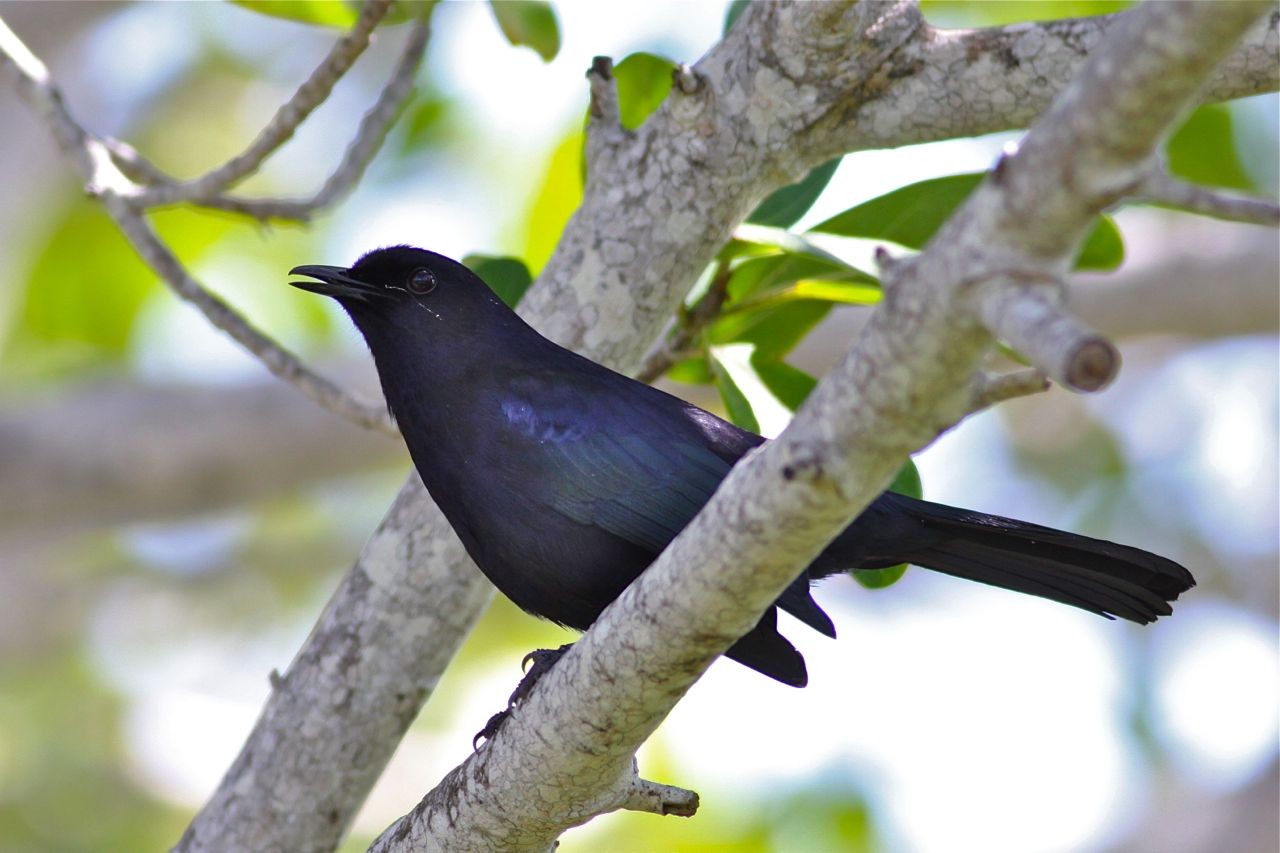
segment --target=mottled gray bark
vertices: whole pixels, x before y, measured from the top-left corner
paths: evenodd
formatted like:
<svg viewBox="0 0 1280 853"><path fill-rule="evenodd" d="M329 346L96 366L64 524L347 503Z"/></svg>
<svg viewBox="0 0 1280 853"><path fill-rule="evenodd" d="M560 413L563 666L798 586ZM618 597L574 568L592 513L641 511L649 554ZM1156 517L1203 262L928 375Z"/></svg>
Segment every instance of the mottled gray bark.
<svg viewBox="0 0 1280 853"><path fill-rule="evenodd" d="M886 275L887 296L847 358L822 382L790 426L774 441L736 466L706 508L553 669L492 741L455 771L375 843L373 850L546 850L564 829L611 809L641 806L633 753L716 656L749 629L807 561L886 485L904 457L972 410L974 375L993 338L984 317L1007 333L1021 332L1019 300L1037 302L1036 322L1059 320L1072 326L1034 356L1042 371L1070 374L1093 357L1081 344L1094 336L1056 310L1060 280L1095 214L1138 187L1152 151L1245 29L1269 3L1223 3L1151 4L1120 21L1015 155L1006 159L917 259L896 263ZM776 38L807 16L827 16L834 7L809 8L771 23ZM862 6L853 12L859 31L888 32L870 19ZM837 23L824 17L820 34Z"/></svg>
<svg viewBox="0 0 1280 853"><path fill-rule="evenodd" d="M838 152L1021 126L1054 96L1083 62L1084 48L1037 25L1041 41L1021 43L1033 86L1011 101L994 95L1011 73L997 54L1014 30L999 31L990 50L977 43L965 48L964 88L932 92L927 54L937 35L924 26L912 4L753 4L728 36L694 67L664 106L634 134L596 121L590 135L590 174L583 203L523 308L523 314L552 338L619 369L631 369L703 266L737 223L763 196ZM335 845L415 712L491 593L413 479L408 483L273 696L243 751L184 839L183 849L328 849ZM599 677L593 684L607 691L585 706L590 712L617 699L617 711L568 726L553 755L536 746L526 754L554 763L546 778L502 740L448 780L449 805L436 797L418 815L440 829L438 848L549 842L565 826L617 805L663 802L633 776L629 745L656 725L655 709L636 710L623 679ZM780 493L812 509L813 524L835 525L910 443L900 437L866 469L858 491L832 490L832 471L814 477L815 456L793 458L794 487ZM746 611L768 596L756 589L750 601L730 598L708 610L726 621L686 648L687 631L674 636L672 649L683 657L672 670L690 679L735 630L748 628ZM1210 95L1275 89L1275 59L1248 47L1239 52L1239 68ZM518 779L533 780L515 800L498 795L506 816L474 806L484 795L486 767L499 793ZM598 764L580 761L600 736L591 726L616 724L616 740ZM955 418L955 394L948 415L919 412L901 435L917 435L921 417L931 434ZM897 377L896 358L880 358L850 366L858 376L875 369ZM800 559L783 524L780 541L751 540ZM755 525L774 505L767 500L737 519ZM869 405L903 401L867 386ZM972 331L962 362L981 350L982 334ZM684 688L672 685L655 699L667 707ZM561 673L582 683L581 655ZM1250 43L1274 40L1275 21ZM523 722L510 735L529 745ZM840 509L819 505L839 492ZM571 780L565 770L576 763L584 772ZM652 689L650 678L637 676L636 688ZM678 601L664 619L686 613ZM404 829L420 841L417 822Z"/></svg>

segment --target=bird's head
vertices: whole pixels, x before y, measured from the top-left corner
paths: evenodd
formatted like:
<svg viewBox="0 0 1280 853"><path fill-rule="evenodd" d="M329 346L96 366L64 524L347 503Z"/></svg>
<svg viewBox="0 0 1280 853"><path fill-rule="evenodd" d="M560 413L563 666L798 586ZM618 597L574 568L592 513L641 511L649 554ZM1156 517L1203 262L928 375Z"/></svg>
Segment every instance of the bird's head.
<svg viewBox="0 0 1280 853"><path fill-rule="evenodd" d="M306 265L293 268L289 275L306 276L309 280L290 282L293 286L333 298L341 304L372 345L389 335L411 335L418 339L450 337L460 334L469 335L509 325L516 318L482 280L462 264L438 254L414 247L401 245L376 250L366 254L350 267Z"/></svg>

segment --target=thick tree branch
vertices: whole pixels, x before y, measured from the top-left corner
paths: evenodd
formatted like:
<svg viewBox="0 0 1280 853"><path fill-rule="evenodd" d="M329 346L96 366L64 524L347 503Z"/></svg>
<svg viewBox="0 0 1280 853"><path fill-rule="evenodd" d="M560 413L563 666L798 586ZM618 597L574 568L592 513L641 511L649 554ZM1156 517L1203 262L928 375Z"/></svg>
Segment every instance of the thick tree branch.
<svg viewBox="0 0 1280 853"><path fill-rule="evenodd" d="M693 67L703 84L692 96L678 91L635 133L616 133L601 156L592 151L584 203L567 227L557 251L522 305L523 315L555 340L618 369L632 370L694 280L739 220L769 192L840 152L868 145L902 145L972 132L963 116L976 107L970 99L924 93L918 79L923 47L924 30L910 5L752 4L723 42ZM380 530L349 574L226 778L187 836L217 847L217 827L251 823L261 846L330 848L341 835L375 775L369 768L389 757L408 717L395 698L407 694L424 697L448 660L447 653L424 658L418 644L398 641L399 614L437 608L437 585L451 606L465 600L471 610L454 610L452 623L436 625L432 648L456 649L488 595L489 587L457 547L428 560L419 522L453 541L441 516L427 501L414 476L405 486ZM988 110L983 130L1022 126L1062 88L1083 61L1082 51L1048 44L1045 51L1071 54L1073 61L1046 65L1037 99L1005 103L1001 115ZM1274 90L1275 58L1249 49L1232 95ZM355 668L325 667L325 651L344 638L376 639L347 646L361 663ZM362 705L329 715L307 714L307 736L301 733L299 710L328 706L330 696L359 695ZM399 590L388 615L368 595L370 575L379 578L378 597ZM297 751L343 778L315 779L293 755ZM290 757L275 775L253 772L273 752ZM927 125L905 120L924 98L935 117ZM985 68L986 91L998 89L1004 76L997 64ZM333 759L359 753L367 764L352 769ZM288 802L278 802L273 792L284 785L292 792ZM874 110L896 103L895 119ZM862 36L874 25L875 36L863 50ZM301 811L290 808L300 801L314 804ZM863 127L879 120L878 132Z"/></svg>
<svg viewBox="0 0 1280 853"><path fill-rule="evenodd" d="M717 655L748 630L808 561L887 484L903 458L970 410L969 384L992 340L980 323L981 305L1012 268L1052 280L1065 268L1096 215L1134 186L1143 163L1238 37L1269 3L1148 4L1116 26L1076 80L1028 135L1024 147L973 195L917 258L904 264L855 348L815 391L791 425L774 441L736 466L709 504L538 685L499 733L378 840L373 850L548 849L563 830L628 801L634 751Z"/></svg>
<svg viewBox="0 0 1280 853"><path fill-rule="evenodd" d="M36 400L12 401L0 412L0 535L55 529L61 535L101 525L173 519L235 506L388 465L403 464L406 458L402 444L335 418L317 417L314 405L275 381L216 387L156 385L97 381Z"/></svg>

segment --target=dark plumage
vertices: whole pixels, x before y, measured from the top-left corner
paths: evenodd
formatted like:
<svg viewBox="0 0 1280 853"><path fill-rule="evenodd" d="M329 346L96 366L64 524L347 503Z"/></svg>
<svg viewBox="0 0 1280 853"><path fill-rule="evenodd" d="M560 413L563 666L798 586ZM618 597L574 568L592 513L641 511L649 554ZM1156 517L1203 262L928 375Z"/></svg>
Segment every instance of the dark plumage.
<svg viewBox="0 0 1280 853"><path fill-rule="evenodd" d="M314 279L293 284L338 299L365 337L374 356L387 401L427 488L483 572L513 602L532 613L584 631L700 510L737 459L764 440L682 400L609 370L545 339L502 303L482 281L461 264L424 250L401 246L368 253L349 269L306 265L291 272ZM835 636L831 621L809 595L809 582L844 571L885 567L904 562L1145 624L1171 611L1168 603L1194 584L1192 576L1176 563L1144 551L1026 523L885 493L851 524L780 597L776 605L827 636ZM770 609L755 628L728 651L728 656L786 684L806 683L804 660L776 628L776 610Z"/></svg>

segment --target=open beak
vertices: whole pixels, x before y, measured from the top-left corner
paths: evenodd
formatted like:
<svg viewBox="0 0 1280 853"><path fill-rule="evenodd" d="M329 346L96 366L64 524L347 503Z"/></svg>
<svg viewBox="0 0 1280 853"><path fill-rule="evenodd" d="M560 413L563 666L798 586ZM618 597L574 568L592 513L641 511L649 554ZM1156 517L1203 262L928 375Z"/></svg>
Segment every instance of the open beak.
<svg viewBox="0 0 1280 853"><path fill-rule="evenodd" d="M350 277L347 269L335 266L315 265L305 265L292 268L289 274L309 277L315 281L290 281L289 284L304 290L341 300L352 300L366 302L385 295L380 288Z"/></svg>

